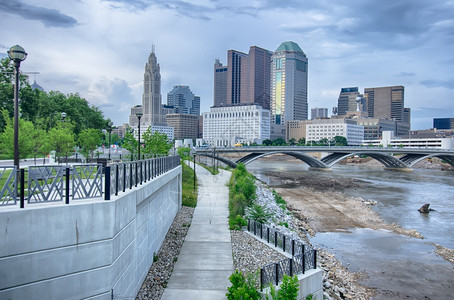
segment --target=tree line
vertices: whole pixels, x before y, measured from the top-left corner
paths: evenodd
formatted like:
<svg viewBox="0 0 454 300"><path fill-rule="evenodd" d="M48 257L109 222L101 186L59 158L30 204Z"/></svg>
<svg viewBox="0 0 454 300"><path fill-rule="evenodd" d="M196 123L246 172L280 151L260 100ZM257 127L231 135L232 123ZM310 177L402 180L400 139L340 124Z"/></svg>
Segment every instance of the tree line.
<svg viewBox="0 0 454 300"><path fill-rule="evenodd" d="M76 147L86 157L93 157L95 149L100 146L109 144L107 130L112 123L110 119L104 117L102 111L97 107L92 105L77 93L66 95L58 91L47 92L32 88L28 82L27 75L20 74L19 105L19 155L21 159L32 157L46 157L51 151L55 151L56 158L72 155ZM14 69L12 61L8 58L0 59L0 159L11 159L14 154L13 140L14 130L13 118L14 114ZM137 147L137 143L133 148L134 143L131 139L132 132L128 132L126 144L133 152ZM151 151L163 151L147 144L144 138L144 153ZM113 144L122 142L117 135L113 134L110 139ZM148 135L156 140L159 134L153 135L150 131Z"/></svg>

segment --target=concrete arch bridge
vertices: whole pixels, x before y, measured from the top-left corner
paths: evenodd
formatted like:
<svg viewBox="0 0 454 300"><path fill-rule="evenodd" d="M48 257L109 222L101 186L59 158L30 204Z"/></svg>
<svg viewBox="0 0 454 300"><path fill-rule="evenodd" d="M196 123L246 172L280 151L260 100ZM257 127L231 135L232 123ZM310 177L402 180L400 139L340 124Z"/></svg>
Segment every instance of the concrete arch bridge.
<svg viewBox="0 0 454 300"><path fill-rule="evenodd" d="M322 169L329 170L335 164L348 157L358 155L371 157L381 163L386 169L409 170L416 164L422 160L433 157L437 157L454 166L454 150L448 150L432 148L391 148L369 147L324 147L286 146L267 146L265 147L246 147L224 148L195 148L193 152L194 155L210 157L220 161L231 167L235 167L240 163L248 164L260 158L274 154L283 154L291 156L301 160L314 169ZM235 160L225 156L229 153L235 153L241 157ZM310 153L326 153L327 155L319 159Z"/></svg>

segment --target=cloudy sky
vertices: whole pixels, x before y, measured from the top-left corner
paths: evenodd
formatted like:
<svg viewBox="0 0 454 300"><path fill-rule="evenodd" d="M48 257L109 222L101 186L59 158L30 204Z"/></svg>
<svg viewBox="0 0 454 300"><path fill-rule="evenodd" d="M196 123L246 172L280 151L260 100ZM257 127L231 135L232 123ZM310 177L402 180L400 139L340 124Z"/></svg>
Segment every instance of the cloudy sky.
<svg viewBox="0 0 454 300"><path fill-rule="evenodd" d="M39 75L32 76L46 91L57 90L66 93L78 93L93 105L97 106L117 125L127 122L130 108L141 103L144 67L153 44L161 67L163 103L174 85L189 85L193 92L201 97L201 111L208 111L213 102L213 64L217 57L226 65L227 50L233 49L247 53L250 46L254 45L274 51L283 41L293 41L299 44L309 58L309 107L334 107L341 87L358 86L362 92L367 87L405 85L405 106L412 108L412 129L432 128L434 117L454 117L454 0L266 0L262 1L234 0L126 0L122 1L106 0L1 0L0 5L0 57L6 57L6 52L12 45L19 44L28 52L28 56L21 66L22 71L37 71Z"/></svg>

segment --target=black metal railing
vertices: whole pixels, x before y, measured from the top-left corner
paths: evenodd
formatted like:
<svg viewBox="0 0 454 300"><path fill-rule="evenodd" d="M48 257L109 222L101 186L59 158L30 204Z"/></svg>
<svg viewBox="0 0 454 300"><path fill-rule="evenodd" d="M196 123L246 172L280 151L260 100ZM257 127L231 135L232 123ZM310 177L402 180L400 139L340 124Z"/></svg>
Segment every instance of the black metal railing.
<svg viewBox="0 0 454 300"><path fill-rule="evenodd" d="M270 284L278 285L280 281L282 281L284 275L293 276L293 275L304 274L306 270L312 269L316 269L317 261L317 250L306 245L300 240L296 239L291 236L283 234L275 228L255 221L251 219L248 219L248 223L247 230L255 235L281 249L285 252L291 254L293 258L287 258L274 263L272 263L261 268L260 273L260 285L262 289Z"/></svg>
<svg viewBox="0 0 454 300"><path fill-rule="evenodd" d="M28 170L20 169L18 173L16 167L0 167L0 206L10 206L19 204L23 209L27 200L27 204L62 201L69 205L70 199L75 200L95 198L104 196L104 200L110 200L111 196L135 187L153 179L175 168L181 164L179 155L160 157L139 161L112 164L105 166L101 164L30 166Z"/></svg>

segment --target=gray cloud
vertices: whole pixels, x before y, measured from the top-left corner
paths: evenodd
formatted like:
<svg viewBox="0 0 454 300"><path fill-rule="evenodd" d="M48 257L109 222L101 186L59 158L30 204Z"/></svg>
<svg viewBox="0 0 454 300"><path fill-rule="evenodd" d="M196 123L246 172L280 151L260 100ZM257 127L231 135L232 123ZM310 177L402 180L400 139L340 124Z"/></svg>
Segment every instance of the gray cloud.
<svg viewBox="0 0 454 300"><path fill-rule="evenodd" d="M454 80L445 80L431 79L427 79L429 80L424 80L419 83L429 88L436 88L440 87L448 89L454 89Z"/></svg>
<svg viewBox="0 0 454 300"><path fill-rule="evenodd" d="M395 74L394 76L401 77L415 77L416 75L415 73L411 72L400 72L399 74Z"/></svg>
<svg viewBox="0 0 454 300"><path fill-rule="evenodd" d="M29 5L19 1L15 0L9 0L0 2L0 11L12 14L17 15L25 19L35 20L39 20L47 27L70 27L75 26L79 23L75 19L58 11L58 10L35 6Z"/></svg>

